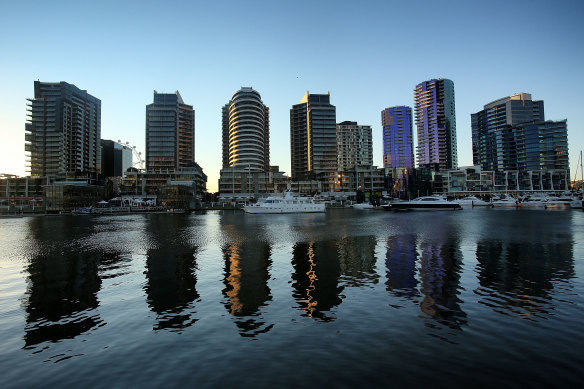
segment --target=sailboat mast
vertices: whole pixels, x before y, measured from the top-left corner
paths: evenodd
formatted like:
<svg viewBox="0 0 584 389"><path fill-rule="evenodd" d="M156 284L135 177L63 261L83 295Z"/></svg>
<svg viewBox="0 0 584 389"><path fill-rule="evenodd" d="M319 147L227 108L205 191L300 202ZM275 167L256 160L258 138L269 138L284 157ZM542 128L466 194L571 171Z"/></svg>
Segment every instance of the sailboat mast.
<svg viewBox="0 0 584 389"><path fill-rule="evenodd" d="M584 194L584 173L583 166L582 151L581 149L578 162L576 166L576 170L573 183L573 188L576 188L577 182L578 168L580 169L581 175L580 189Z"/></svg>

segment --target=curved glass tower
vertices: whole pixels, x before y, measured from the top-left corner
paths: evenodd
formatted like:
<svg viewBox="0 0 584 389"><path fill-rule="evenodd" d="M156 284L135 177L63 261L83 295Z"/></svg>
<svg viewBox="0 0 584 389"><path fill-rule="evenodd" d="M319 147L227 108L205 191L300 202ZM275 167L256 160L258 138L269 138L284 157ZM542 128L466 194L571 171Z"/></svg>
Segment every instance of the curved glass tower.
<svg viewBox="0 0 584 389"><path fill-rule="evenodd" d="M239 91L235 92L230 102L222 108L223 123L222 127L223 159L223 168L234 167L246 167L253 171L269 171L269 108L263 104L260 94L251 87L242 87Z"/></svg>

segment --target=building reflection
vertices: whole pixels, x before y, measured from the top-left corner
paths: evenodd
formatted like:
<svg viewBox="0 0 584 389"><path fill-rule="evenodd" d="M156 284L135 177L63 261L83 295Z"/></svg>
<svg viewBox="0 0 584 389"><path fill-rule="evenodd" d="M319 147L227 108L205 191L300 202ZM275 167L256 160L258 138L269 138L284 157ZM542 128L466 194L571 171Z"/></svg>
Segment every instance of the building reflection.
<svg viewBox="0 0 584 389"><path fill-rule="evenodd" d="M151 310L157 314L154 330L161 330L180 331L192 325L197 321L194 310L196 301L199 297L196 287L196 258L198 247L190 245L189 226L189 220L187 215L162 215L149 215L148 226L149 243L151 248L147 250L145 291L147 296L147 302Z"/></svg>
<svg viewBox="0 0 584 389"><path fill-rule="evenodd" d="M455 225L445 225L439 230L431 230L414 234L406 234L387 237L386 249L386 289L392 297L408 300L419 305L424 318L432 320L426 322L427 327L434 327L438 324L454 329L459 329L466 324L466 315L461 306L460 292L461 288L460 283L463 257L460 247L460 233ZM392 307L401 308L403 305L390 303Z"/></svg>
<svg viewBox="0 0 584 389"><path fill-rule="evenodd" d="M293 248L292 264L294 269L292 277L293 296L308 317L325 321L335 320L330 314L330 310L342 302L341 293L344 288L338 284L341 273L341 267L337 250L337 245L335 241L320 241L318 242L310 242L296 243Z"/></svg>
<svg viewBox="0 0 584 389"><path fill-rule="evenodd" d="M56 342L61 340L74 338L102 324L102 320L95 309L99 306L97 295L102 283L98 272L101 261L116 262L121 254L114 252L101 252L97 250L84 249L71 243L84 236L89 225L67 218L56 220L49 218L32 218L29 224L30 235L28 240L29 244L28 284L25 300L26 321L24 339L26 348L45 342Z"/></svg>
<svg viewBox="0 0 584 389"><path fill-rule="evenodd" d="M343 238L338 241L337 248L338 257L340 265L340 270L345 285L359 287L366 286L377 282L379 277L375 272L375 263L376 261L375 252L377 241L375 236L349 236Z"/></svg>
<svg viewBox="0 0 584 389"><path fill-rule="evenodd" d="M274 325L266 323L261 314L261 307L265 306L272 299L268 282L270 277L269 270L272 264L271 255L271 246L267 242L257 241L245 241L226 245L222 249L225 263L224 272L224 285L223 294L225 298L224 306L233 317L235 323L239 330L239 334L244 337L255 337L260 334L268 332Z"/></svg>
<svg viewBox="0 0 584 389"><path fill-rule="evenodd" d="M386 290L392 295L399 298L415 299L420 296L417 289L418 283L416 276L416 263L418 256L416 249L416 235L411 234L388 237L386 247L387 247L386 256Z"/></svg>
<svg viewBox="0 0 584 389"><path fill-rule="evenodd" d="M462 266L462 254L458 234L452 232L439 236L439 240L422 240L418 245L420 268L420 290L422 297L420 304L421 311L439 323L454 329L459 329L466 324L466 315L461 306L462 302L459 297L460 291L460 281Z"/></svg>
<svg viewBox="0 0 584 389"><path fill-rule="evenodd" d="M539 242L527 241L517 242L492 239L484 239L477 242L476 256L478 262L476 269L478 280L480 286L474 292L482 298L478 302L491 308L498 313L520 317L525 319L536 320L538 316L550 314L554 304L552 294L559 283L564 283L575 276L572 241L555 241L544 233L539 238Z"/></svg>

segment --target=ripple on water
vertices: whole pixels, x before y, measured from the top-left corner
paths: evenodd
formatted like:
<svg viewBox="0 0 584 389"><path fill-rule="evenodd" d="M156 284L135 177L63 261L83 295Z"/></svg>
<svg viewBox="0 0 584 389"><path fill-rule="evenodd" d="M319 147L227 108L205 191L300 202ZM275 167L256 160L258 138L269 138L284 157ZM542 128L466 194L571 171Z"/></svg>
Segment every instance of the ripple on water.
<svg viewBox="0 0 584 389"><path fill-rule="evenodd" d="M581 329L584 286L581 278L584 234L582 215L569 213L501 212L490 210L436 214L374 212L361 213L350 210L335 210L322 215L252 215L212 212L202 215L132 215L89 217L51 217L1 221L0 250L0 329L4 338L0 358L4 370L0 382L1 387L68 386L73 385L141 387L178 386L298 386L303 385L358 386L447 386L455 382L460 386L576 386L582 358L576 345L584 342Z"/></svg>

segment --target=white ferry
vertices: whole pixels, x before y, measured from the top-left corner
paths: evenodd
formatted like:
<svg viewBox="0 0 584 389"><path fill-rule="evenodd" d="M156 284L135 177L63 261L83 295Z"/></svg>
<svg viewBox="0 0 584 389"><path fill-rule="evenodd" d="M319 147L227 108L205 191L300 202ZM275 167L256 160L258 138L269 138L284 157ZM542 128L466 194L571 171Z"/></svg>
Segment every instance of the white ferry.
<svg viewBox="0 0 584 389"><path fill-rule="evenodd" d="M285 197L275 196L270 196L264 201L253 204L245 205L243 208L244 212L256 214L273 214L296 213L320 213L325 212L325 203L315 202L313 198L307 197L294 197L291 192L286 192Z"/></svg>

